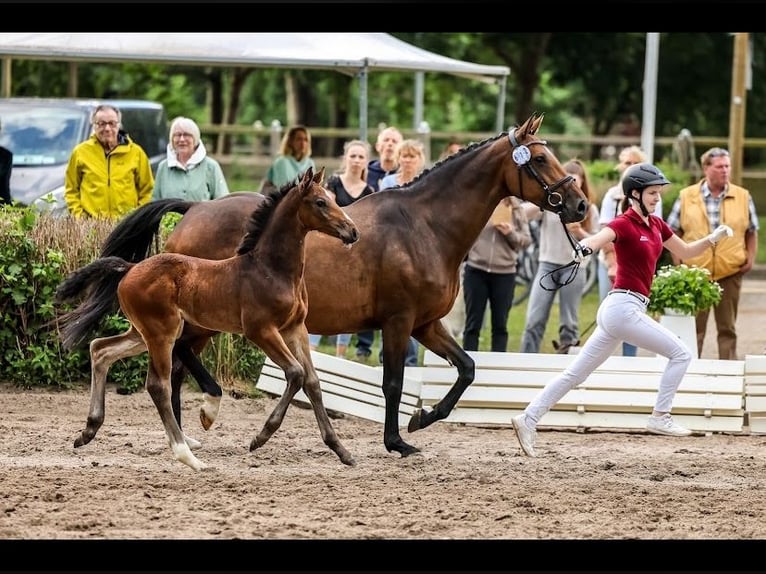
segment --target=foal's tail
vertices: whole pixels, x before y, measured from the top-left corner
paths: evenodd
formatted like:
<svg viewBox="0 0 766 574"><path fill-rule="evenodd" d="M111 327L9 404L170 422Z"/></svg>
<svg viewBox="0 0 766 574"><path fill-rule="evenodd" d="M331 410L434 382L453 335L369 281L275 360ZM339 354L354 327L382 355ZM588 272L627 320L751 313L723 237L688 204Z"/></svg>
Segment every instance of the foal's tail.
<svg viewBox="0 0 766 574"><path fill-rule="evenodd" d="M58 286L54 299L55 304L61 304L76 298L84 297L76 308L58 317L59 335L65 350L71 350L81 344L89 333L96 328L102 317L119 309L117 294L117 285L134 264L117 257L100 258L72 273Z"/></svg>
<svg viewBox="0 0 766 574"><path fill-rule="evenodd" d="M110 233L103 244L100 257L116 256L130 262L137 262L147 258L150 254L152 243L158 232L163 215L172 212L184 215L195 203L178 199L161 199L146 204L133 211L121 220Z"/></svg>

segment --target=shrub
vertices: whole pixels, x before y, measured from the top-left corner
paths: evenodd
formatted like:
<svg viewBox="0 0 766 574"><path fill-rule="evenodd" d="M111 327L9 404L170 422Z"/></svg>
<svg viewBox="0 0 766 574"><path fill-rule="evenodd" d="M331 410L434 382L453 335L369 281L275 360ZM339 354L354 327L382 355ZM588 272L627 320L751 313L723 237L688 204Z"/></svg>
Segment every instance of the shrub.
<svg viewBox="0 0 766 574"><path fill-rule="evenodd" d="M653 281L650 293L649 313L664 314L667 308L686 315L695 315L699 312L706 310L717 304L721 298L722 289L718 283L710 279L710 274L708 269L681 264L676 266L668 265L662 266L659 270Z"/></svg>

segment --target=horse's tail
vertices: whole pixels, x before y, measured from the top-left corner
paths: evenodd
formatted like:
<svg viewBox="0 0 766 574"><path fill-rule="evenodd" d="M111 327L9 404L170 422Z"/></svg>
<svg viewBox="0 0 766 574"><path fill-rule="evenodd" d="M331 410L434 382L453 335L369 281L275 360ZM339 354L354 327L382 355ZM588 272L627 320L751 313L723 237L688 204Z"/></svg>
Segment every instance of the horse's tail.
<svg viewBox="0 0 766 574"><path fill-rule="evenodd" d="M100 258L72 273L59 285L55 293L54 302L60 304L77 298L84 297L79 305L74 309L58 317L59 334L63 347L68 351L80 345L106 314L114 312L118 309L117 287L122 278L135 264L116 257Z"/></svg>
<svg viewBox="0 0 766 574"><path fill-rule="evenodd" d="M100 257L116 256L131 262L138 262L149 256L153 240L157 236L162 217L168 213L173 212L183 215L193 206L194 202L177 199L161 199L143 205L126 216L115 226L106 239L102 247Z"/></svg>

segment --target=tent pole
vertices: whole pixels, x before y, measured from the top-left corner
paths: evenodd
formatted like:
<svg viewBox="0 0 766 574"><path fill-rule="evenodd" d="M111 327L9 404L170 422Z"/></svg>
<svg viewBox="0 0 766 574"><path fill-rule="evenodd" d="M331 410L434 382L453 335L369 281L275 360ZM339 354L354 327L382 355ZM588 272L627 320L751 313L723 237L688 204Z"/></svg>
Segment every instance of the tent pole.
<svg viewBox="0 0 766 574"><path fill-rule="evenodd" d="M11 97L11 82L12 76L11 72L12 66L12 59L9 57L2 57L2 66L0 74L1 75L0 82L0 95L3 97Z"/></svg>
<svg viewBox="0 0 766 574"><path fill-rule="evenodd" d="M368 133L368 119L367 114L368 110L367 89L368 72L366 62L365 65L360 71L358 75L359 83L359 138L363 141L367 141Z"/></svg>
<svg viewBox="0 0 766 574"><path fill-rule="evenodd" d="M497 107L496 118L496 131L501 134L505 129L505 106L506 92L507 76L502 76L499 80L499 90Z"/></svg>
<svg viewBox="0 0 766 574"><path fill-rule="evenodd" d="M418 130L423 120L424 106L424 71L419 71L415 73L415 99L414 106L413 129Z"/></svg>

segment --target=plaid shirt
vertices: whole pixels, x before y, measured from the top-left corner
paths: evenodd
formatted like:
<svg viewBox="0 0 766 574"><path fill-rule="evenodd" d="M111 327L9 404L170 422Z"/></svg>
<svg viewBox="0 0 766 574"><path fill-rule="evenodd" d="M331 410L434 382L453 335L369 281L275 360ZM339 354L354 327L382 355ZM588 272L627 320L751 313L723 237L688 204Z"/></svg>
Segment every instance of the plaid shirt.
<svg viewBox="0 0 766 574"><path fill-rule="evenodd" d="M710 222L710 229L711 233L720 223L720 205L728 190L728 186L718 198L714 198L706 181L703 181L700 187L708 218ZM681 202L679 196L676 200L669 214L666 218L667 223L677 234L680 230L680 210ZM749 219L748 232L759 230L759 223L753 200L751 195L748 203Z"/></svg>

